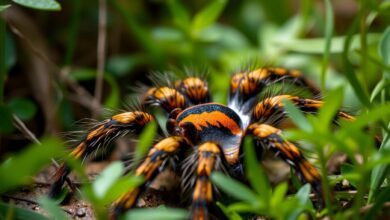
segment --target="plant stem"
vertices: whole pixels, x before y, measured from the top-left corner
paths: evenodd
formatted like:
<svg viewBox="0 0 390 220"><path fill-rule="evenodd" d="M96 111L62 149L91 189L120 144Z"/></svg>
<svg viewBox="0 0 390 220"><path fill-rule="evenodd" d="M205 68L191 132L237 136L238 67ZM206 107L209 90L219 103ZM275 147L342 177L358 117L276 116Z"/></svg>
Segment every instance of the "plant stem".
<svg viewBox="0 0 390 220"><path fill-rule="evenodd" d="M318 159L319 159L320 164L320 168L322 176L321 180L322 184L322 187L324 195L325 203L328 210L328 214L330 218L330 219L334 219L333 216L333 210L330 193L329 187L330 189L329 183L327 177L328 177L328 173L326 165L326 162L323 150L322 148L317 148ZM318 145L321 146L325 146L323 145Z"/></svg>
<svg viewBox="0 0 390 220"><path fill-rule="evenodd" d="M98 35L97 56L97 73L95 87L95 94L96 101L100 103L101 102L103 86L103 80L105 65L106 42L106 38L107 32L106 34L107 24L107 4L106 0L99 0L99 16ZM93 117L96 117L99 111L94 111L93 113Z"/></svg>

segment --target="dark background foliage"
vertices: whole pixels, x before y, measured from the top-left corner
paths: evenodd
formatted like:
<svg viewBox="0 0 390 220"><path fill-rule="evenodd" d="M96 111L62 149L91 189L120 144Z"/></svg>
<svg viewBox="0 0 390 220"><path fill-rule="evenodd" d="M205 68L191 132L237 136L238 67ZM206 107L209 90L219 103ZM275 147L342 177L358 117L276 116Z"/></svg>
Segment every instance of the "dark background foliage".
<svg viewBox="0 0 390 220"><path fill-rule="evenodd" d="M353 198L345 210L328 208L322 215L341 218L353 216L358 217L359 210L368 213L365 218L374 218L388 201L389 189L387 185L389 154L386 133L390 111L388 107L390 70L390 2L373 0L312 1L308 0L294 1L281 0L269 1L244 0L240 1L214 0L187 1L171 0L137 1L115 0L86 1L73 0L56 2L52 0L30 1L1 1L6 7L1 7L0 100L0 157L2 162L0 173L2 184L0 194L32 181L28 177L37 173L41 168L50 164L50 158L64 157L62 132L76 130L75 121L85 118L103 119L103 109L121 109L128 98L138 88L136 81L151 85L147 76L154 71L183 75L187 68L199 73L207 72L214 100L226 104L229 76L236 70L251 64L262 66L279 66L301 70L321 87L325 98L329 103L317 117L304 118L291 107L288 107L299 129L286 132L286 138L293 140L305 140L312 143L307 150L317 156L316 162L325 177L328 173L326 166L334 151L347 154L349 164L328 179L323 180L326 186L333 185L344 178L355 184L353 189L358 193L347 192L348 199ZM285 212L280 211L274 203L283 201L286 186L281 184L268 200L264 200L264 192L253 192L259 200L244 199L241 205L225 207L224 211L234 220L243 211L277 218L294 217L298 213L292 213L293 205L285 204ZM335 133L330 129L331 113L342 106L361 116L353 125L344 125ZM104 206L111 199L100 197L86 186L84 197L93 203L98 216L105 216ZM307 206L307 188L301 188L301 209L314 213L314 209ZM385 140L378 152L372 141L373 132L381 135ZM56 206L43 199L40 203L50 210L56 210ZM122 172L121 165L116 164L113 168L118 175ZM29 146L32 142L36 143L43 140L43 145ZM116 182L131 181L138 183L130 177ZM370 127L370 132L361 132L364 127ZM332 187L328 187L325 192L330 193ZM216 184L221 177L215 176ZM258 203L267 204L259 207Z"/></svg>

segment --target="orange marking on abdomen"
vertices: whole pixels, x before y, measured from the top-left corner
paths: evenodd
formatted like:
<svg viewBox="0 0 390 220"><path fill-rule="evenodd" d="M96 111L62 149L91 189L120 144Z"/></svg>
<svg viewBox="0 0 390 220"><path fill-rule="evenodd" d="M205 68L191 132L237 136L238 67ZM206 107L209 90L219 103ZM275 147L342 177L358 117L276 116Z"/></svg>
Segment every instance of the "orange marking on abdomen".
<svg viewBox="0 0 390 220"><path fill-rule="evenodd" d="M182 120L179 122L182 123L189 122L193 124L199 132L200 131L202 130L202 126L207 127L210 125L217 127L223 126L227 128L231 131L231 133L235 135L239 135L242 131L239 125L232 119L222 112L218 111L214 111L210 112L203 112L200 114L191 114L186 117Z"/></svg>

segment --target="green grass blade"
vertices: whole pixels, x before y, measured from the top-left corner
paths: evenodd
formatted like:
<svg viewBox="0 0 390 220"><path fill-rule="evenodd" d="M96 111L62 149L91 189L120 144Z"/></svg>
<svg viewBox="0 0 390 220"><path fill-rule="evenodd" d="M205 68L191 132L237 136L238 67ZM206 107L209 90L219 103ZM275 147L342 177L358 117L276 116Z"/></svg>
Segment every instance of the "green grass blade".
<svg viewBox="0 0 390 220"><path fill-rule="evenodd" d="M348 31L347 37L344 43L344 49L342 55L342 59L345 71L346 76L354 91L360 101L365 107L370 108L371 106L368 95L359 81L353 68L353 67L348 58L348 55L350 50L351 44L353 37L353 35L357 28L357 26L361 18L359 16L355 18L355 19Z"/></svg>
<svg viewBox="0 0 390 220"><path fill-rule="evenodd" d="M258 194L262 199L264 203L270 200L271 196L271 187L269 183L269 181L265 173L262 169L259 162L257 160L255 151L253 148L253 143L251 138L246 138L244 142L245 161L246 169L246 175L250 182L252 187Z"/></svg>
<svg viewBox="0 0 390 220"><path fill-rule="evenodd" d="M282 102L289 116L294 123L301 129L305 131L309 132L312 130L312 126L310 123L303 114L291 101L287 100L282 100Z"/></svg>
<svg viewBox="0 0 390 220"><path fill-rule="evenodd" d="M244 201L250 204L255 204L259 205L259 201L256 195L253 191L243 184L221 173L217 172L216 172L212 174L211 178L213 182L217 187L236 198L242 201Z"/></svg>
<svg viewBox="0 0 390 220"><path fill-rule="evenodd" d="M227 2L227 0L215 0L211 2L206 6L206 7L196 14L192 22L192 30L195 36L202 30L213 24L222 12Z"/></svg>
<svg viewBox="0 0 390 220"><path fill-rule="evenodd" d="M334 24L334 18L332 6L329 0L324 0L325 6L325 45L322 63L321 70L321 87L324 92L325 90L325 86L326 72L329 60L330 50L332 39Z"/></svg>

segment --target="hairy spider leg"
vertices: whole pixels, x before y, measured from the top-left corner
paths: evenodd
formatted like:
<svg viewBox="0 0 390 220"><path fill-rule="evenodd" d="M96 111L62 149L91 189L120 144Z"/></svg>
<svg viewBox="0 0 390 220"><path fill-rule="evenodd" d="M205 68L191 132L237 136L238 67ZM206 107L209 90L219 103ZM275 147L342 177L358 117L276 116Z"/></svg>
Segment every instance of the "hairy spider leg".
<svg viewBox="0 0 390 220"><path fill-rule="evenodd" d="M247 132L255 137L256 140L261 144L270 148L273 152L279 156L296 170L303 180L305 182L310 183L314 191L318 197L321 207L324 201L323 196L321 180L320 174L316 168L306 159L298 148L293 144L289 142L284 140L281 136L281 130L266 124L260 124L256 123L249 126Z"/></svg>
<svg viewBox="0 0 390 220"><path fill-rule="evenodd" d="M173 110L177 108L183 109L187 107L189 103L186 99L186 97L177 90L173 88L167 87L160 87L158 88L152 88L148 90L144 97L143 101L143 105L149 106L150 105L157 105L162 107L168 114Z"/></svg>
<svg viewBox="0 0 390 220"><path fill-rule="evenodd" d="M189 77L182 80L179 80L175 82L175 88L187 97L190 102L194 105L210 102L211 100L209 91L207 83L201 79L197 77Z"/></svg>
<svg viewBox="0 0 390 220"><path fill-rule="evenodd" d="M217 160L220 160L221 151L217 144L211 142L207 142L200 145L197 150L198 159L197 160L197 171L196 169L197 178L195 186L192 197L192 212L191 219L198 220L204 220L209 219L208 208L209 203L213 201L213 188L212 184L210 180L210 176L216 166Z"/></svg>
<svg viewBox="0 0 390 220"><path fill-rule="evenodd" d="M164 139L159 142L149 149L148 153L146 157L143 161L137 168L135 174L137 176L142 176L145 178L145 182L139 187L132 189L122 195L114 202L113 207L110 218L112 220L117 219L122 212L135 206L138 199L141 193L148 183L152 182L161 169L159 169L164 163L164 161L184 147L189 146L185 138L180 136L173 136Z"/></svg>
<svg viewBox="0 0 390 220"><path fill-rule="evenodd" d="M294 70L289 70L282 68L261 68L256 70L249 72L238 73L234 74L231 80L230 85L230 98L234 98L235 94L239 94L239 98L241 102L245 102L254 97L258 94L268 85L275 82L282 82L286 80L291 80L293 84L300 86L304 86L308 88L314 95L320 94L320 90L312 83L303 76L300 71Z"/></svg>
<svg viewBox="0 0 390 220"><path fill-rule="evenodd" d="M275 116L273 125L286 117L286 114L282 100L286 99L289 100L299 108L302 112L307 113L317 113L319 109L323 106L324 102L319 100L300 98L302 97L287 95L280 95L268 98L267 98L258 103L253 109L252 116L252 120L258 122L256 121L266 120L271 118ZM347 113L342 111L337 111L335 118L335 123L340 118L345 119L343 120L352 121L356 119Z"/></svg>
<svg viewBox="0 0 390 220"><path fill-rule="evenodd" d="M139 111L135 111L133 112L126 112L115 115L108 119L100 123L87 133L84 139L70 152L70 156L75 159L83 158L83 160L96 151L102 146L107 144L115 139L128 133L137 133L141 131L143 127L151 121L154 120L153 116L145 112ZM64 163L62 163L60 168L56 172L54 175L54 182L51 187L49 194L49 196L53 197L58 194L61 190L64 184L65 179L70 172L69 166Z"/></svg>

